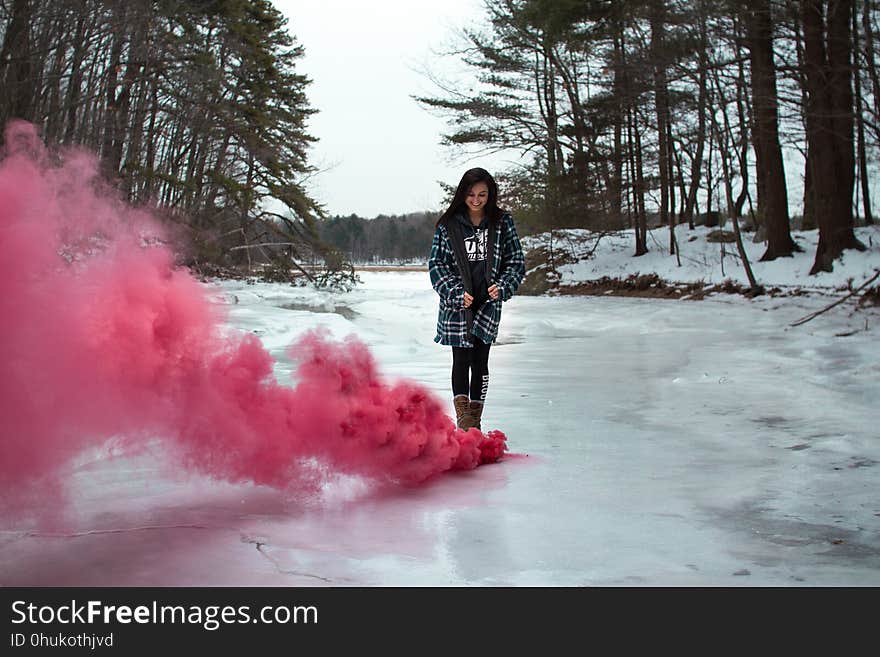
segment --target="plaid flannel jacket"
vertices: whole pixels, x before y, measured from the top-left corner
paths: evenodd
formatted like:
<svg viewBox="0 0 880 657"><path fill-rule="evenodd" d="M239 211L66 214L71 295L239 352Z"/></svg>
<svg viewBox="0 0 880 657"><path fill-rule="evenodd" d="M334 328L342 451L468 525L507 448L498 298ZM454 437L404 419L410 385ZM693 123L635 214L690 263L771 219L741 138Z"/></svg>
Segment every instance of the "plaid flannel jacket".
<svg viewBox="0 0 880 657"><path fill-rule="evenodd" d="M506 213L501 217L499 229L494 231L493 257L488 275L489 284L496 283L500 290L499 300L488 299L477 312L463 307L465 284L470 278L469 274L463 275L458 265L449 230L446 225L440 224L435 231L428 266L432 286L440 298L435 342L445 345L464 347L472 347L471 335L487 343L493 343L497 336L501 315L502 302L510 299L515 293L525 275L525 263L522 249L511 215ZM466 290L472 294L474 290Z"/></svg>

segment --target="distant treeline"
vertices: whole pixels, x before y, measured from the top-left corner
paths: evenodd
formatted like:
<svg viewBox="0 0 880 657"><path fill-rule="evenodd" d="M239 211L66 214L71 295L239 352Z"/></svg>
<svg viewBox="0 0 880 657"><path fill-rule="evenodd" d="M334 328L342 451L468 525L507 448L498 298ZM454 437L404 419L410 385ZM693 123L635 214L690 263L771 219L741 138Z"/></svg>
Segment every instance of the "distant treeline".
<svg viewBox="0 0 880 657"><path fill-rule="evenodd" d="M402 215L380 215L370 219L353 214L345 216L338 215L318 220L317 231L321 241L336 250L341 257L355 264L426 262L429 256L435 226L439 216L439 212L418 212ZM548 228L539 222L529 221L529 215L520 216L513 209L519 237L544 232ZM724 224L724 217L717 210L709 213L700 213L694 220L694 225L718 226ZM660 227L662 223L658 212L647 212L647 225L651 228ZM745 223L743 230L754 230L755 226Z"/></svg>
<svg viewBox="0 0 880 657"><path fill-rule="evenodd" d="M397 262L427 261L430 251L435 225L440 214L433 212L418 212L402 215L380 215L371 219L362 218L354 214L346 216L334 216L318 222L318 234L321 240L334 247L354 263Z"/></svg>

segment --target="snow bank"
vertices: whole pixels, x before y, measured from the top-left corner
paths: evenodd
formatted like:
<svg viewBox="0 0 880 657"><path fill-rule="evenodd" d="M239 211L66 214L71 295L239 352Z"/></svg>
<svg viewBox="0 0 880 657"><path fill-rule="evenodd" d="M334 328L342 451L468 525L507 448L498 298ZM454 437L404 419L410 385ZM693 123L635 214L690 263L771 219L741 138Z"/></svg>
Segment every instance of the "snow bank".
<svg viewBox="0 0 880 657"><path fill-rule="evenodd" d="M710 234L718 232L718 228L677 226L675 231L680 253L680 260L669 253L670 236L668 226L649 230L647 241L649 253L634 257L635 244L634 231L594 232L582 229L559 230L542 234L524 237L521 242L528 255L529 274L543 272L554 286L565 288L607 277L618 279L653 273L669 283L715 285L727 280L746 285L748 280L735 243L710 241ZM814 261L818 237L818 230L792 232L793 238L804 250L794 256L767 262L758 261L766 249L766 243L753 241L753 233L743 234L745 250L758 283L766 287L792 288L821 291L847 287L850 283L857 286L880 270L880 226L856 227L856 234L867 248L864 252L848 250L834 264L834 271L808 275Z"/></svg>

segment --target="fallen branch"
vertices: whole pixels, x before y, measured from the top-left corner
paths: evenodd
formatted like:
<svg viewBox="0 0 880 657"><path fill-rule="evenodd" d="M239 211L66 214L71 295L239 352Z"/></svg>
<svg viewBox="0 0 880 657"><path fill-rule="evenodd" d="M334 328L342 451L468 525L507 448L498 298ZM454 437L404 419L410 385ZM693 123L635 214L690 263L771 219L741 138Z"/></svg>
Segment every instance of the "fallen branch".
<svg viewBox="0 0 880 657"><path fill-rule="evenodd" d="M259 243L246 245L241 245L233 247L228 248L229 251L241 250L255 248L261 248L265 246L295 246L296 244L292 242L267 242L263 243Z"/></svg>
<svg viewBox="0 0 880 657"><path fill-rule="evenodd" d="M857 288L853 289L850 293L818 311L805 316L789 325L792 327L798 326L803 324L826 312L850 298L869 285L880 276L880 269L878 269L874 275Z"/></svg>
<svg viewBox="0 0 880 657"><path fill-rule="evenodd" d="M763 288L758 284L753 272L746 252L742 241L742 237L737 217L733 213L732 220L734 229L735 241L739 255L750 285L752 292L756 294L763 294Z"/></svg>
<svg viewBox="0 0 880 657"><path fill-rule="evenodd" d="M608 235L611 231L602 231L597 238L595 243L592 248L587 255L586 258L591 258L597 249L600 241L604 236Z"/></svg>

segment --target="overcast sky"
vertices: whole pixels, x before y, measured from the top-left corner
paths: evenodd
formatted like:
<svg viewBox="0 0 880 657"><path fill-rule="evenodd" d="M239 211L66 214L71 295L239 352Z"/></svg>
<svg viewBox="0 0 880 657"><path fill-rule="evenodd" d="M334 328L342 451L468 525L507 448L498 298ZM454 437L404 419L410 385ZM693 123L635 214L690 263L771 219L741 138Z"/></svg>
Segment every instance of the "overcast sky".
<svg viewBox="0 0 880 657"><path fill-rule="evenodd" d="M275 0L274 5L289 18L288 28L305 50L305 56L298 61L298 70L313 79L307 90L311 105L320 112L310 118L310 133L319 140L311 152L311 162L323 171L309 183L309 190L330 214L357 214L364 217L438 209L444 197L438 180L456 185L465 169L480 165L494 172L505 160L499 156L474 159L439 145L445 122L412 100L411 95L435 95L439 92L421 72L426 66L438 72L462 69L454 58L439 58L431 53L449 44L456 29L485 20L481 0L379 0L371 3L355 0Z"/></svg>

